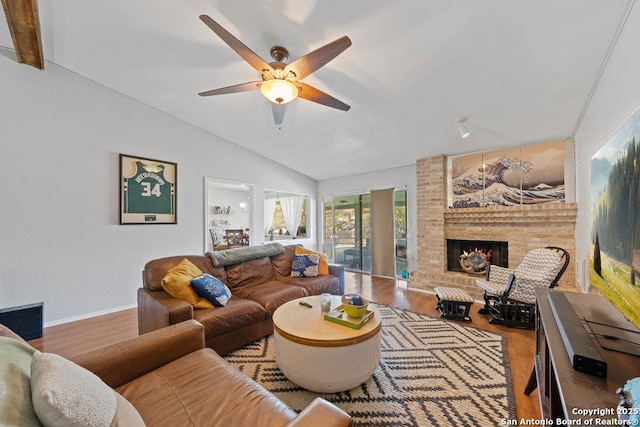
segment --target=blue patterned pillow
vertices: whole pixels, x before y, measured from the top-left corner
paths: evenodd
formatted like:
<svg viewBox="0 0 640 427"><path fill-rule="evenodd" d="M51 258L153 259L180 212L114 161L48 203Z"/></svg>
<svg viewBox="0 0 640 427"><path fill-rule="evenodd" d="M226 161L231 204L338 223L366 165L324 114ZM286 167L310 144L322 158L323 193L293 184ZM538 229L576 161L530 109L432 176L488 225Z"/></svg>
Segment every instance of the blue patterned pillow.
<svg viewBox="0 0 640 427"><path fill-rule="evenodd" d="M191 286L199 297L204 298L209 301L215 306L220 307L225 306L231 297L231 293L228 287L218 279L208 274L204 274L190 281Z"/></svg>
<svg viewBox="0 0 640 427"><path fill-rule="evenodd" d="M320 254L295 254L293 260L291 275L293 277L314 277L318 276L318 268L319 266Z"/></svg>

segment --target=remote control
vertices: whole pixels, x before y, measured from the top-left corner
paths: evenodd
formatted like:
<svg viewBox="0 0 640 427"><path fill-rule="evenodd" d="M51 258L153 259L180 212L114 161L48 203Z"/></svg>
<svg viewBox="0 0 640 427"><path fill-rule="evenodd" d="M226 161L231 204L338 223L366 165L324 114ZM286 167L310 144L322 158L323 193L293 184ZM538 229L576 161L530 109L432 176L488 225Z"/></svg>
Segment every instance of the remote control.
<svg viewBox="0 0 640 427"><path fill-rule="evenodd" d="M309 303L305 301L300 301L299 304L302 305L303 305L309 308L312 308L312 305Z"/></svg>

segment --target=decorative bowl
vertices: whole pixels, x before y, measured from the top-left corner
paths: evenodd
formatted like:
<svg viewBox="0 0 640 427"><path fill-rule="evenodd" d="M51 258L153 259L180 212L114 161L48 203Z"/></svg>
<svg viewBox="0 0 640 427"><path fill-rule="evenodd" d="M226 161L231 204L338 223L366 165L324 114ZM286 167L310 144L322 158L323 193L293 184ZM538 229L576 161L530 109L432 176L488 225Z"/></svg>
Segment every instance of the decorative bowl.
<svg viewBox="0 0 640 427"><path fill-rule="evenodd" d="M362 317L367 311L368 305L368 301L359 295L355 294L345 294L342 298L343 308L345 312L349 317L358 318Z"/></svg>

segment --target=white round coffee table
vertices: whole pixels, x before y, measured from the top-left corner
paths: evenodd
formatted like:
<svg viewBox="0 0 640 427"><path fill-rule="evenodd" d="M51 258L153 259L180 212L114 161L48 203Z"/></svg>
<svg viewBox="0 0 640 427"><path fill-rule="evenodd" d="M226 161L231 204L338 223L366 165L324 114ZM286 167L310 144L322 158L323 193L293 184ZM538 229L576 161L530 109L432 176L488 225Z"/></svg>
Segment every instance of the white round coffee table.
<svg viewBox="0 0 640 427"><path fill-rule="evenodd" d="M358 330L325 320L320 310L320 296L310 296L287 302L278 308L273 315L275 354L276 363L285 376L293 383L308 390L321 393L329 393L349 390L361 384L371 377L380 361L381 353L381 315L375 307L368 307L374 313L372 318ZM341 296L332 296L332 308L338 307L341 303ZM311 304L313 308L308 308L298 303L303 300Z"/></svg>

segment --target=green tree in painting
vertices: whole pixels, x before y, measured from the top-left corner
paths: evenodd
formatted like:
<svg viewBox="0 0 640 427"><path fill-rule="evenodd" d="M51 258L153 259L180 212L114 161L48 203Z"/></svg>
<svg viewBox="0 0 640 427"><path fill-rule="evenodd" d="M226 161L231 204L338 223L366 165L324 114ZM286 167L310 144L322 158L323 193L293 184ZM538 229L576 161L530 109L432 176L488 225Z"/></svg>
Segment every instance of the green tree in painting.
<svg viewBox="0 0 640 427"><path fill-rule="evenodd" d="M601 265L601 257L600 250L599 241L597 233L596 234L594 248L593 260L593 264L595 272L601 277L602 277Z"/></svg>
<svg viewBox="0 0 640 427"><path fill-rule="evenodd" d="M606 187L596 205L594 213L594 229L598 231L600 249L617 260L625 263L629 262L633 249L640 249L640 142L634 139L628 144L626 153L617 160L611 169Z"/></svg>

